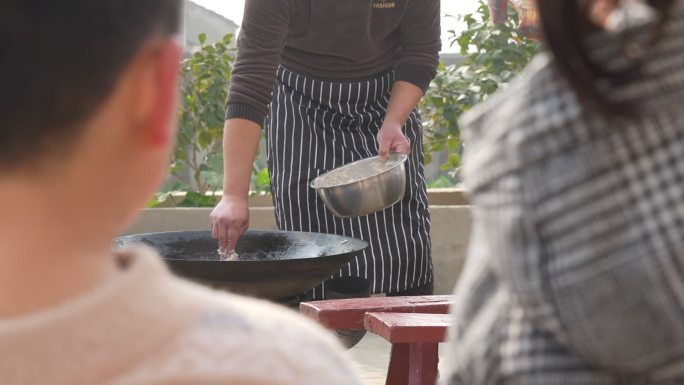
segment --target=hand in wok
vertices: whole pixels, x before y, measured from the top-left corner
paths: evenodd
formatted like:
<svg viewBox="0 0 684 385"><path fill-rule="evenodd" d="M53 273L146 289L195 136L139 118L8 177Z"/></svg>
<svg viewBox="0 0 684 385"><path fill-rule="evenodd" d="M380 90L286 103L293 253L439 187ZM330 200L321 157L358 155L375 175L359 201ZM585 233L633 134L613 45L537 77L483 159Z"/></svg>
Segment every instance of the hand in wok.
<svg viewBox="0 0 684 385"><path fill-rule="evenodd" d="M212 238L218 239L220 253L228 255L235 250L238 239L242 236L249 226L249 215L248 200L246 196L243 198L224 196L212 212L210 216L212 232Z"/></svg>

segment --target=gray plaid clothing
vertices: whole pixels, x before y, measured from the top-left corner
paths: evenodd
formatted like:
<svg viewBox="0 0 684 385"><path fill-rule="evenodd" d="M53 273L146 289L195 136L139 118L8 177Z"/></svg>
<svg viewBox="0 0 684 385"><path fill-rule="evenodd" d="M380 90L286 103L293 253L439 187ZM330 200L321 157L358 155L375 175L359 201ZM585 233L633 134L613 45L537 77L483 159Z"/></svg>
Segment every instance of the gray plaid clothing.
<svg viewBox="0 0 684 385"><path fill-rule="evenodd" d="M558 385L684 384L684 1L678 1L664 36L644 65L643 75L611 89L612 99L639 104L638 113L628 118L610 118L580 104L566 82L556 72L547 54L537 58L517 81L466 116L464 177L474 205L473 230L467 265L456 289L455 324L450 333L449 352L441 382L452 385L512 384ZM625 65L627 57L621 53L616 36L605 34L592 39L593 55L612 68ZM645 38L645 28L640 28L634 38Z"/></svg>

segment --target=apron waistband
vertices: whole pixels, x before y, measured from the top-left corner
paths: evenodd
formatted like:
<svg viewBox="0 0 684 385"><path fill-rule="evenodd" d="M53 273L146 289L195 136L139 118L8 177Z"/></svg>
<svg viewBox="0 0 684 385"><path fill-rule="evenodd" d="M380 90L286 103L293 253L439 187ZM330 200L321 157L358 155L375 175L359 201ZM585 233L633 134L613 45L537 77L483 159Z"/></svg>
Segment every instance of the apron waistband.
<svg viewBox="0 0 684 385"><path fill-rule="evenodd" d="M277 82L290 92L292 97L304 104L310 104L316 108L326 108L347 115L353 115L361 113L369 108L379 109L377 103L388 104L392 87L394 83L395 75L395 70L387 71L371 79L354 82L340 82L316 80L289 70L281 66L277 73Z"/></svg>
<svg viewBox="0 0 684 385"><path fill-rule="evenodd" d="M286 77L295 76L300 76L301 78L305 78L309 81L331 84L337 84L348 85L361 83L365 83L369 81L373 81L375 79L379 79L388 74L394 75L396 72L396 67L389 68L380 72L360 77L344 78L322 78L306 72L300 72L296 70L290 69L282 65L280 65L277 71L279 81L284 81Z"/></svg>

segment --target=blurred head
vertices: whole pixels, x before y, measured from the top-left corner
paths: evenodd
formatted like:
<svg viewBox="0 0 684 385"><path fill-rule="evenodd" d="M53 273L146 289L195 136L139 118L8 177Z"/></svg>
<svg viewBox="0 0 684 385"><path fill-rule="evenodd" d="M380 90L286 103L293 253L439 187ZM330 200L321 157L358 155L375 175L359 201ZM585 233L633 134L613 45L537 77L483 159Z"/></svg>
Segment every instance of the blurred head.
<svg viewBox="0 0 684 385"><path fill-rule="evenodd" d="M166 169L174 136L177 96L177 83L180 49L176 39L181 17L181 0L69 0L61 1L5 0L0 5L0 192L45 190L45 198L74 216L88 217L93 232L105 232L109 236L120 230L157 187ZM8 207L13 202L0 202Z"/></svg>
<svg viewBox="0 0 684 385"><path fill-rule="evenodd" d="M598 83L613 84L628 81L638 76L640 58L635 58L635 64L631 67L617 72L608 70L591 58L587 49L587 38L592 34L604 29L611 12L628 0L537 0L541 22L544 32L546 45L554 56L556 65L569 81L583 100L599 106L608 112L625 111L631 111L623 106L612 106L596 87ZM652 32L652 42L656 43L667 20L668 10L675 0L643 0L655 10L658 18ZM647 56L649 52L644 52L643 57Z"/></svg>

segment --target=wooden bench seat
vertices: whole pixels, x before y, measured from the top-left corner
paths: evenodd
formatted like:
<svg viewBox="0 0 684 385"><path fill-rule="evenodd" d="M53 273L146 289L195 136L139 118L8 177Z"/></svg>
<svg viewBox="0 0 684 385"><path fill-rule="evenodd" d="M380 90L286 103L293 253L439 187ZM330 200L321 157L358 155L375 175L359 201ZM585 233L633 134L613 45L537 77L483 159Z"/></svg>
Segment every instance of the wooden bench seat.
<svg viewBox="0 0 684 385"><path fill-rule="evenodd" d="M327 328L340 330L351 329L364 329L364 317L366 313L371 312L429 313L434 314L447 314L450 306L453 302L453 295L432 295L430 296L393 297L376 297L306 302L300 303L300 313L308 318L313 320Z"/></svg>
<svg viewBox="0 0 684 385"><path fill-rule="evenodd" d="M365 329L382 337L392 343L439 343L445 341L447 329L451 323L451 316L446 314L425 314L403 313L378 313L372 312L365 315Z"/></svg>

